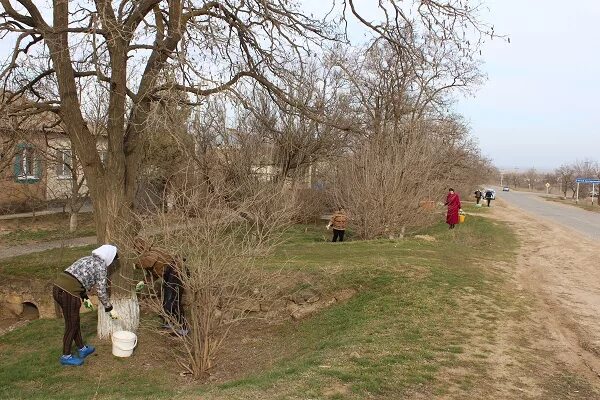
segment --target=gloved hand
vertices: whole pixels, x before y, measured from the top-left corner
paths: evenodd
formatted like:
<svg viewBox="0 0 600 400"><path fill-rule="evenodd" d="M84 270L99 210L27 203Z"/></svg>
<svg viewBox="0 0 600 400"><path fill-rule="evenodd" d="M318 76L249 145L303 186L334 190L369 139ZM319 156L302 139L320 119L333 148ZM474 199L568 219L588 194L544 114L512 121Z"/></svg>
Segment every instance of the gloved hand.
<svg viewBox="0 0 600 400"><path fill-rule="evenodd" d="M329 230L331 226L331 223L330 223L326 225L326 229Z"/></svg>
<svg viewBox="0 0 600 400"><path fill-rule="evenodd" d="M84 307L88 309L93 311L93 305L90 299L89 298L85 298L83 302Z"/></svg>
<svg viewBox="0 0 600 400"><path fill-rule="evenodd" d="M119 315L118 314L115 310L111 310L109 313L110 318L113 320L119 319Z"/></svg>
<svg viewBox="0 0 600 400"><path fill-rule="evenodd" d="M144 282L145 281L140 281L136 284L135 289L138 292L142 290L146 286Z"/></svg>

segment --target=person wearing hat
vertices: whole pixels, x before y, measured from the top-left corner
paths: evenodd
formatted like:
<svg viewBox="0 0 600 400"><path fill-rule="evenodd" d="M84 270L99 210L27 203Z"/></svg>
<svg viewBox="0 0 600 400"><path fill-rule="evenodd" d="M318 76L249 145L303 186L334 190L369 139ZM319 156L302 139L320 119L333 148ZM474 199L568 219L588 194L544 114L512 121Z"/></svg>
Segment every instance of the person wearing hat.
<svg viewBox="0 0 600 400"><path fill-rule="evenodd" d="M62 365L80 366L84 363L84 359L95 351L94 346L83 344L80 325L80 308L83 301L86 308L92 308L92 304L86 293L96 285L98 297L104 308L112 319L117 319L118 315L113 309L108 293L108 276L109 267L118 259L117 248L112 245L103 245L92 251L91 255L79 259L61 273L53 284L53 297L62 310L65 322L65 332L63 338L63 353L59 360ZM78 354L72 355L70 350L74 341L78 349Z"/></svg>
<svg viewBox="0 0 600 400"><path fill-rule="evenodd" d="M183 263L186 261L184 257L176 256L169 254L166 250L158 248L149 243L141 237L136 237L133 242L133 247L138 257L135 263L136 266L150 272L155 279L162 278L162 294L163 298L164 322L163 327L169 329L173 329L176 334L182 336L186 336L189 332L183 310L182 300L184 292L184 287L180 275L183 270ZM142 289L145 285L145 281L140 281L135 289Z"/></svg>

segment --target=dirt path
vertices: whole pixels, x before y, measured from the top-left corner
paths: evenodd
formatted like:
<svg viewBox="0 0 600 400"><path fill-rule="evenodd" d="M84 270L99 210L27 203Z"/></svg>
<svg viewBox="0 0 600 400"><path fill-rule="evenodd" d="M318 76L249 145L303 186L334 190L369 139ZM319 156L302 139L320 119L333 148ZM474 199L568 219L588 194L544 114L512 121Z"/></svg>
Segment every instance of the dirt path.
<svg viewBox="0 0 600 400"><path fill-rule="evenodd" d="M26 254L34 253L56 248L69 247L78 247L97 243L97 239L96 236L90 236L81 238L67 239L23 245L13 246L0 246L0 259L10 258Z"/></svg>
<svg viewBox="0 0 600 400"><path fill-rule="evenodd" d="M508 222L515 230L521 242L515 265L508 267L509 285L514 285L521 308L525 312L520 314L517 309L507 310L505 323L500 328L495 352L496 362L492 375L498 378L497 389L514 387L513 391L502 390L507 396L502 398L600 399L600 264L597 257L597 251L600 241L590 239L551 220L533 216L502 201L498 201L489 216Z"/></svg>

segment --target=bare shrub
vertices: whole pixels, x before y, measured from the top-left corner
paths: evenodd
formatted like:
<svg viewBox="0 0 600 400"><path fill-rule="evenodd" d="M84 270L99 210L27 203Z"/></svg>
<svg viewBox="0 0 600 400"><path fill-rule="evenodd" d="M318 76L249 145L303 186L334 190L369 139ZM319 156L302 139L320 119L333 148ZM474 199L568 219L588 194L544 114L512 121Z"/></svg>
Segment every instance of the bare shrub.
<svg viewBox="0 0 600 400"><path fill-rule="evenodd" d="M227 333L234 324L248 317L260 308L259 304L272 298L277 284L276 273L257 266L257 261L271 250L290 221L292 202L288 192L279 185L257 181L249 178L244 184L228 188L221 186L217 190L208 191L202 186L182 190L176 200L177 207L167 213L158 212L138 216L142 234L152 248L159 248L177 260L185 260L171 265L181 282L185 311L182 319L164 310L160 294L151 284L148 288L150 308L172 326L172 333L178 336L181 342L180 362L196 377L202 377L208 373ZM128 250L134 254L133 239L128 242Z"/></svg>
<svg viewBox="0 0 600 400"><path fill-rule="evenodd" d="M308 189L298 189L295 191L296 205L296 211L294 215L294 221L300 223L312 223L319 220L323 214L331 210L332 204L331 198L329 193L322 190Z"/></svg>
<svg viewBox="0 0 600 400"><path fill-rule="evenodd" d="M419 200L429 200L440 188L440 183L434 179L436 158L432 157L434 143L424 136L414 132L403 139L392 135L379 135L369 139L353 154L341 163L334 178L334 184L337 201L350 212L351 224L359 238L366 239L381 237L392 237L403 234L404 229L421 224L426 220L431 218L431 211L419 206Z"/></svg>

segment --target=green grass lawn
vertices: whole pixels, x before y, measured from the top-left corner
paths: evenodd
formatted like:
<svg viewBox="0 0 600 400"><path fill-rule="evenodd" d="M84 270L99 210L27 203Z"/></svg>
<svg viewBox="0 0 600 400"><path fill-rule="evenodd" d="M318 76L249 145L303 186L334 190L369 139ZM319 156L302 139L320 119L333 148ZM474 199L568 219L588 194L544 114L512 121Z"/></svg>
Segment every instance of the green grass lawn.
<svg viewBox="0 0 600 400"><path fill-rule="evenodd" d="M169 354L169 349L139 349L131 359L122 360L110 357L110 345L100 343L99 352L84 367L69 369L58 366L63 321L40 320L0 337L0 398L56 399L81 398L119 399L123 398L242 399L401 399L416 391L428 397L446 394L451 386L466 392L486 379L485 366L492 361L486 346L492 346L501 310L512 301L509 294L496 289L505 281L505 275L495 264L512 260L517 244L512 232L502 224L472 215L452 232L443 223L419 233L435 237L434 242L408 237L402 240L352 241L334 244L327 241L330 235L321 225L294 226L287 235L288 240L263 262L264 267L305 274L308 284L326 292L344 288L354 288L358 293L347 302L333 306L306 320L286 323L275 329L275 336L262 351L272 360L268 366L258 365L248 370L244 377L224 383L198 383L182 381L173 365L159 361ZM34 262L30 268L24 259L19 267L10 267L15 260L0 263L0 273L30 273L43 277L42 263ZM82 321L86 336L94 343L95 320L93 314L87 314ZM460 368L460 378L448 378L443 371ZM143 362L148 356L146 350L163 354ZM46 253L47 265L58 265L49 261L56 253ZM234 343L244 355L244 347L252 344ZM142 332L139 337L141 345L148 341ZM68 257L77 257L76 250Z"/></svg>
<svg viewBox="0 0 600 400"><path fill-rule="evenodd" d="M92 245L88 246L78 247L73 248L67 247L59 248L31 254L24 255L8 259L0 260L0 277L12 277L22 279L28 279L51 280L60 272L65 269L72 263L79 258L91 254L91 251L97 247L97 245Z"/></svg>
<svg viewBox="0 0 600 400"><path fill-rule="evenodd" d="M79 214L79 221L77 230L74 232L69 232L69 214L59 213L33 217L19 218L7 220L0 220L0 245L6 246L10 246L43 242L95 235L95 227L92 213L83 213Z"/></svg>

